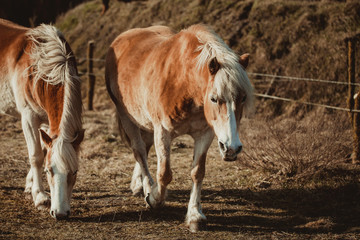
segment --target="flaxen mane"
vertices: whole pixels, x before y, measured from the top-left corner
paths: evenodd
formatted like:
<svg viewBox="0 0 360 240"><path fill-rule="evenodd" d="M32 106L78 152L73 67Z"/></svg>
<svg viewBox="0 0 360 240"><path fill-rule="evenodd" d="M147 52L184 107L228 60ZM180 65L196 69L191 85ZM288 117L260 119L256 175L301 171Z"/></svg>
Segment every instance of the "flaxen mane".
<svg viewBox="0 0 360 240"><path fill-rule="evenodd" d="M32 29L27 32L27 38L33 42L33 46L29 55L33 62L32 66L35 70L33 78L35 80L34 87L37 81L42 80L53 85L64 84L64 96L63 111L59 128L59 136L53 143L53 162L60 171L76 171L78 168L78 160L76 152L71 144L76 139L76 135L82 128L82 120L81 118L82 108L80 82L76 69L74 57L68 47L61 32L57 30L54 26L46 25L40 25L39 27Z"/></svg>

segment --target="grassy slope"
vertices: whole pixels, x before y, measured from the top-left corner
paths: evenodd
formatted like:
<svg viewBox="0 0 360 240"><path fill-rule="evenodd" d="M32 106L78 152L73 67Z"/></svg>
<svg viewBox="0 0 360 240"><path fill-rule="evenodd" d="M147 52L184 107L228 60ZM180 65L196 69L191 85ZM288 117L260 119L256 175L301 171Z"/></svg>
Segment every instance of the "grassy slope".
<svg viewBox="0 0 360 240"><path fill-rule="evenodd" d="M255 72L341 81L346 81L346 50L344 39L360 32L360 3L356 1L339 2L335 1L308 1L248 0L244 1L228 0L217 1L213 0L185 0L163 1L158 0L138 1L127 3L113 0L107 13L100 17L101 6L98 0L88 2L77 7L58 19L57 25L65 34L75 51L77 56L81 58L86 56L87 40L94 39L96 43L95 57L104 58L108 47L117 35L126 30L137 27L145 27L156 24L167 25L179 31L194 23L204 23L212 26L219 35L238 53L249 52L251 56L249 71ZM337 86L301 82L287 83L277 83L275 93L277 95L340 106L345 106L346 88ZM269 105L277 115L286 112L302 115L304 111L310 109L303 107L292 107L287 104L283 105L280 101ZM269 84L256 84L259 92L264 92Z"/></svg>

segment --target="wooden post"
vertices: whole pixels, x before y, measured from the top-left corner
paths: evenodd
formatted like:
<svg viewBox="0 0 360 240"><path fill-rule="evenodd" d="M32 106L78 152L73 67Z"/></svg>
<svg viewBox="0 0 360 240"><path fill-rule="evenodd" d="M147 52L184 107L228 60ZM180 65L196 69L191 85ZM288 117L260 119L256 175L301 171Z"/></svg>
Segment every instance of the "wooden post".
<svg viewBox="0 0 360 240"><path fill-rule="evenodd" d="M353 123L353 119L354 115L352 111L354 108L354 97L355 87L353 84L355 81L355 46L354 39L350 38L347 38L346 41L348 54L347 55L347 73L349 86L348 89L348 96L347 103L349 110L350 108L349 116L351 120L352 125Z"/></svg>
<svg viewBox="0 0 360 240"><path fill-rule="evenodd" d="M354 131L353 137L354 139L354 144L352 156L352 164L358 164L360 159L360 113L356 112L352 112L352 110L359 111L360 107L360 90L354 98L355 86L354 87L355 79L355 50L356 38L347 38L346 41L348 53L347 56L347 73L349 86L348 95L348 107L350 110L349 115Z"/></svg>
<svg viewBox="0 0 360 240"><path fill-rule="evenodd" d="M355 112L353 116L354 135L354 147L352 157L352 163L355 164L359 164L360 156L360 114L359 112ZM360 109L360 91L359 91L356 96L355 99L355 110L359 111Z"/></svg>
<svg viewBox="0 0 360 240"><path fill-rule="evenodd" d="M87 68L88 84L87 105L88 110L93 110L93 100L94 90L95 80L95 76L93 72L93 59L94 41L92 40L88 42L87 57L88 64Z"/></svg>

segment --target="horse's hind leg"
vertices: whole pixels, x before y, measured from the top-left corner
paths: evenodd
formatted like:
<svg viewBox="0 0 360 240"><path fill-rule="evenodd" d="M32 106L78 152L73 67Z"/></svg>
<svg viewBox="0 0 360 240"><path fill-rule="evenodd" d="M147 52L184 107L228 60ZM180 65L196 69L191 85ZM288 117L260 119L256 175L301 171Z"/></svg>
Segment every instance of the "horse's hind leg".
<svg viewBox="0 0 360 240"><path fill-rule="evenodd" d="M25 193L31 193L36 208L42 209L50 205L50 199L44 191L42 181L42 173L41 169L44 161L44 154L41 145L39 133L38 129L40 125L39 120L35 114L30 109L26 109L22 111L22 126L28 150L30 165L30 169L26 179Z"/></svg>
<svg viewBox="0 0 360 240"><path fill-rule="evenodd" d="M161 206L165 203L166 189L167 185L171 182L172 178L172 173L170 167L170 149L171 137L170 133L161 126L154 126L154 136L155 148L158 161L157 162L157 184L153 187L150 195L146 196L146 201L151 207L156 208Z"/></svg>
<svg viewBox="0 0 360 240"><path fill-rule="evenodd" d="M143 191L143 184L142 171L139 163L137 161L134 168L131 182L130 187L132 191L134 196L140 195ZM142 138L146 145L146 149L147 157L151 147L153 144L153 140L154 138L152 133L144 132L146 131L141 131L141 134Z"/></svg>
<svg viewBox="0 0 360 240"><path fill-rule="evenodd" d="M126 115L126 114L121 112L121 109L118 109L117 115L118 119L119 130L122 137L126 142L132 150L137 163L136 163L134 172L136 180L140 179L136 176L141 172L141 177L140 182L142 179L142 184L133 184L138 186L142 186L145 197L150 193L152 186L154 182L150 174L147 163L147 145L143 139L141 135L141 131Z"/></svg>
<svg viewBox="0 0 360 240"><path fill-rule="evenodd" d="M193 182L192 187L186 218L186 223L189 227L191 232L195 232L202 229L206 226L206 217L202 212L200 200L201 200L201 192L202 182L205 175L205 165L207 152L209 148L214 137L214 134L212 130L208 130L204 135L198 137L194 137L195 141L194 152L194 156L191 173L191 177Z"/></svg>

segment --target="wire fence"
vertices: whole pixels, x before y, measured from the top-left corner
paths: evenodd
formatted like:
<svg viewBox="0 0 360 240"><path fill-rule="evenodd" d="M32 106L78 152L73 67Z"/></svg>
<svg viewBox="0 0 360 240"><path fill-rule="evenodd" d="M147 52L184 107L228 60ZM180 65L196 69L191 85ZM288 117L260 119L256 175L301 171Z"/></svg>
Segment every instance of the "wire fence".
<svg viewBox="0 0 360 240"><path fill-rule="evenodd" d="M273 78L275 80L282 80L280 79L286 80L305 81L312 82L316 82L332 84L341 85L347 85L360 86L360 84L358 83L339 82L338 81L324 80L320 79L306 78L295 77L287 76L276 75L260 73L256 73L248 72L247 74L251 76L256 76Z"/></svg>
<svg viewBox="0 0 360 240"><path fill-rule="evenodd" d="M306 105L322 107L335 110L360 113L360 110L357 110L345 108L333 106L322 104L309 102L298 100L297 100L286 98L271 95L256 93L254 95L259 97L272 99L277 100L279 100L289 102L298 103Z"/></svg>
<svg viewBox="0 0 360 240"><path fill-rule="evenodd" d="M329 80L309 78L305 78L289 76L277 75L261 73L247 72L248 75L257 77L266 78L272 78L272 80L292 81L296 81L315 82L327 84L343 85L347 85L360 86L360 83L352 83L335 81ZM296 103L305 105L321 107L334 110L350 112L355 113L360 113L360 111L358 110L340 107L323 104L304 101L287 98L271 95L259 93L255 93L254 95L261 98L266 98L281 101ZM89 59L85 58L79 58L78 61L86 61L90 60L96 62L105 62L105 59L93 58ZM93 73L89 74L86 72L81 72L80 70L79 75L91 75L97 77L103 78L105 74L95 74Z"/></svg>

